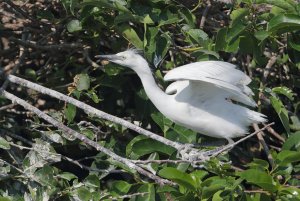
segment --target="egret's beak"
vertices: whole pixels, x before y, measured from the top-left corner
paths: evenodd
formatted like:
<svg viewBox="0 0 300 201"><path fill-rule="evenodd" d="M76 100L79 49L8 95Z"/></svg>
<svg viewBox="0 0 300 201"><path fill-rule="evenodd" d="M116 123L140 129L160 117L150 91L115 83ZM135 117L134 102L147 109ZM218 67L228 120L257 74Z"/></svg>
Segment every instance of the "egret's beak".
<svg viewBox="0 0 300 201"><path fill-rule="evenodd" d="M95 58L103 59L111 61L120 60L124 59L123 58L123 57L115 55L96 55Z"/></svg>

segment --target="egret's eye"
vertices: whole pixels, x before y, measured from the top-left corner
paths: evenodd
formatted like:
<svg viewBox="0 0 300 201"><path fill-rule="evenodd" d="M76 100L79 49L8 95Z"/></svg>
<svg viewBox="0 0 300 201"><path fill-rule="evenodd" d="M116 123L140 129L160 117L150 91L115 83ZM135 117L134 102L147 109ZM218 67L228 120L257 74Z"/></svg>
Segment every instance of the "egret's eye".
<svg viewBox="0 0 300 201"><path fill-rule="evenodd" d="M127 58L125 56L121 56L122 60L125 60Z"/></svg>

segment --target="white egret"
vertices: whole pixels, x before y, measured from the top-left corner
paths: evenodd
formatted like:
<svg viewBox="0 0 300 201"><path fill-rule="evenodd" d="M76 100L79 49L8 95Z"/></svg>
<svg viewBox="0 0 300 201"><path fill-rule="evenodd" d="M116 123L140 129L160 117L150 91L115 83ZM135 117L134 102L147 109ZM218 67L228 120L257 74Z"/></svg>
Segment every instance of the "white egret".
<svg viewBox="0 0 300 201"><path fill-rule="evenodd" d="M185 65L175 68L167 73L164 77L164 81L175 81L168 86L164 93L157 84L146 60L134 50L128 50L114 55L98 55L97 58L105 59L122 66L128 67L135 71L140 78L146 93L149 98L160 112L174 122L185 127L205 135L217 138L223 138L227 139L229 143L233 143L232 138L242 136L248 133L248 126L254 123L266 122L265 115L251 110L235 102L253 107L257 106L251 97L253 94L252 90L247 86L251 81L249 77L241 71L236 69L235 65L221 61L209 61L197 62Z"/></svg>

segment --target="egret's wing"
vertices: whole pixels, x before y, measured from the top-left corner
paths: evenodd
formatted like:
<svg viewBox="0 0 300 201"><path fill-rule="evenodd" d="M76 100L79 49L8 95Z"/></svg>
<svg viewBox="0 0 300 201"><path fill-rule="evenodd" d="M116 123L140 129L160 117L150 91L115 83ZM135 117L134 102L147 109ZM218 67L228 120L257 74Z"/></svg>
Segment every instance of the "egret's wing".
<svg viewBox="0 0 300 201"><path fill-rule="evenodd" d="M202 62L198 62L178 67L170 71L165 75L164 80L169 81L188 80L196 84L196 83L200 84L204 82L209 83L217 87L224 89L230 93L230 98L239 102L252 106L256 106L256 103L248 96L253 94L252 90L246 85L252 81L249 77L241 71L237 70L234 65L226 62L216 61L206 61Z"/></svg>
<svg viewBox="0 0 300 201"><path fill-rule="evenodd" d="M169 94L170 95L177 93L182 90L189 85L189 81L187 80L183 80L181 81L177 81L172 83L166 88L165 93Z"/></svg>

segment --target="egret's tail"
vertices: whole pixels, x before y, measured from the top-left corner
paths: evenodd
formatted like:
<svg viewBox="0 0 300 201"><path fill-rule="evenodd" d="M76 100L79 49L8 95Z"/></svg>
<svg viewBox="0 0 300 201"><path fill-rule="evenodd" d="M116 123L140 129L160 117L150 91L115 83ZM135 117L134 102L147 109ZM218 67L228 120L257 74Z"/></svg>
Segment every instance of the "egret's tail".
<svg viewBox="0 0 300 201"><path fill-rule="evenodd" d="M258 112L257 112L250 110L248 112L248 117L250 121L249 123L262 123L267 122L267 116Z"/></svg>

